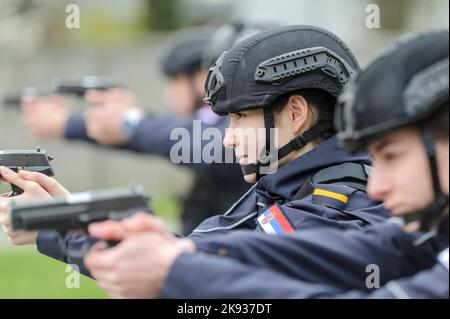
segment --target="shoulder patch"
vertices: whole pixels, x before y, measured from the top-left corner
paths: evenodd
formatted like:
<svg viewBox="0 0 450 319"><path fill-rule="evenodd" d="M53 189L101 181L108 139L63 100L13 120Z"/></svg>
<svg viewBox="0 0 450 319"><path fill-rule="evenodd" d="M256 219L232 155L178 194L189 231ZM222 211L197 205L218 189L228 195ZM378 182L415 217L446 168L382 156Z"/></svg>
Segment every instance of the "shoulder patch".
<svg viewBox="0 0 450 319"><path fill-rule="evenodd" d="M333 208L341 211L345 209L351 197L357 190L350 187L344 185L324 184L314 184L314 189L312 197L312 201L317 204Z"/></svg>
<svg viewBox="0 0 450 319"><path fill-rule="evenodd" d="M291 223L282 209L279 204L275 204L267 210L259 217L257 221L258 227L268 234L282 235L293 234L295 231Z"/></svg>

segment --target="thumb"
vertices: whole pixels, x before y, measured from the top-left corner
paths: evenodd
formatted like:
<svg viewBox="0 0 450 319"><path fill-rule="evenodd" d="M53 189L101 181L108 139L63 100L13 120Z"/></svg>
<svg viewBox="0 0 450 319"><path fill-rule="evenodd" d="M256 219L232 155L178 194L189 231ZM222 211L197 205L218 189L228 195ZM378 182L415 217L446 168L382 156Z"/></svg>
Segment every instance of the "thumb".
<svg viewBox="0 0 450 319"><path fill-rule="evenodd" d="M88 90L85 95L85 99L88 103L96 105L103 104L104 104L106 97L106 96L105 92L98 90Z"/></svg>
<svg viewBox="0 0 450 319"><path fill-rule="evenodd" d="M91 224L88 228L89 234L99 239L104 240L113 240L120 241L126 238L128 234L125 228L121 224L120 222L116 221L109 220L104 222Z"/></svg>
<svg viewBox="0 0 450 319"><path fill-rule="evenodd" d="M138 213L126 219L124 219L122 223L125 228L126 229L131 232L137 232L150 231L159 233L164 234L168 232L164 222L158 217L151 215L147 213Z"/></svg>

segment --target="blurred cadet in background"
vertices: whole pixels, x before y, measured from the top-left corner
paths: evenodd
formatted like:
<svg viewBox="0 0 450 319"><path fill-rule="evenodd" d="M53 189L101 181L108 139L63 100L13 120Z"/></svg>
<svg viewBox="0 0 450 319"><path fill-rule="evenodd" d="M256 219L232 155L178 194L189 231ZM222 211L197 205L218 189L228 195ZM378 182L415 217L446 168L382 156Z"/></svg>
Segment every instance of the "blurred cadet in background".
<svg viewBox="0 0 450 319"><path fill-rule="evenodd" d="M249 24L237 23L224 26L216 32L211 28L198 28L177 33L169 40L168 48L162 63L162 71L168 79L166 94L167 102L174 107L175 115L162 116L147 115L138 107L138 103L132 92L119 88L103 91L89 91L85 98L93 106L83 114L71 114L67 104L61 96L52 96L23 103L23 122L35 136L43 139L64 137L73 140L82 140L138 152L159 155L170 160L172 147L179 141L170 139L173 129L186 128L193 135L195 119L202 122L200 135L209 128L217 128L224 134L229 119L217 115L203 101L205 94L205 81L210 67L221 54L239 41L258 32L276 27L277 23L257 21ZM194 163L193 159L186 163L180 163L194 170L194 182L188 194L183 200L182 222L183 228L182 233L187 235L202 221L213 215L225 212L237 198L248 189L248 185L242 181L241 171L238 164L226 164L222 157L216 154L216 163ZM203 150L202 145L198 145L199 141L194 141L188 146L193 154L193 149Z"/></svg>

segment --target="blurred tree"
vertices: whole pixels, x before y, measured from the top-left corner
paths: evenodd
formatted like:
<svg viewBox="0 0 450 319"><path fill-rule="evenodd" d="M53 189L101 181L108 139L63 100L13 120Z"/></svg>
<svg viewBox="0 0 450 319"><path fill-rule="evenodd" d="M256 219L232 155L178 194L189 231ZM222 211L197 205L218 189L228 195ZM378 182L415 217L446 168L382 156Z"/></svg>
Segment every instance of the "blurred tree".
<svg viewBox="0 0 450 319"><path fill-rule="evenodd" d="M400 30L404 29L406 25L407 19L410 14L411 7L415 5L414 1L406 0L374 0L376 1L369 1L380 6L381 13L381 27L385 29L394 30Z"/></svg>
<svg viewBox="0 0 450 319"><path fill-rule="evenodd" d="M148 11L146 19L146 25L150 30L159 31L173 30L179 27L180 22L177 8L178 4L178 0L146 0L148 3Z"/></svg>
<svg viewBox="0 0 450 319"><path fill-rule="evenodd" d="M28 11L33 8L33 5L32 0L19 0L15 2L16 7L15 14L22 14Z"/></svg>
<svg viewBox="0 0 450 319"><path fill-rule="evenodd" d="M45 40L47 32L49 19L51 15L49 14L56 5L53 4L46 6L41 2L34 0L0 0L0 51L6 50L22 56L32 55Z"/></svg>

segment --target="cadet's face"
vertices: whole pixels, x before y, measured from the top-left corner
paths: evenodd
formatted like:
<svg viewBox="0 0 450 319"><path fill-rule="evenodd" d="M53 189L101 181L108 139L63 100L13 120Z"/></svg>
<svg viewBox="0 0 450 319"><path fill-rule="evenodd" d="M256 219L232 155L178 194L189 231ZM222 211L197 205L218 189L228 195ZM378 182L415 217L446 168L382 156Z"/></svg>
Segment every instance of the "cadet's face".
<svg viewBox="0 0 450 319"><path fill-rule="evenodd" d="M439 171L440 179L442 190L444 194L449 195L449 141L448 139L446 140L442 140L438 142L437 147L437 159L439 167Z"/></svg>
<svg viewBox="0 0 450 319"><path fill-rule="evenodd" d="M374 158L374 170L372 175L369 179L368 188L368 192L371 197L377 200L383 201L386 208L395 216L399 216L419 210L429 204L434 198L431 175L428 161L418 129L413 128L405 128L386 135L369 145L369 150ZM442 185L446 184L448 193L448 143L447 146L447 155L441 154L439 164L443 181ZM445 177L443 170L445 165L447 174ZM437 151L442 153L442 149Z"/></svg>
<svg viewBox="0 0 450 319"><path fill-rule="evenodd" d="M262 109L258 109L244 112L230 114L230 124L223 142L225 147L234 149L235 153L240 165L244 165L257 163L265 145L265 137L266 133L264 119L264 113ZM291 117L287 107L283 112L275 115L276 130L274 130L276 147L287 144L293 138L298 134L294 124L289 120ZM276 163L279 168L294 158L294 156L289 156ZM248 183L256 183L256 174L243 176Z"/></svg>
<svg viewBox="0 0 450 319"><path fill-rule="evenodd" d="M174 107L175 111L178 115L184 116L188 116L194 112L195 104L195 85L192 84L192 80L187 76L181 75L170 79L169 80L166 90L166 99L169 104Z"/></svg>
<svg viewBox="0 0 450 319"><path fill-rule="evenodd" d="M243 112L230 114L230 124L225 137L223 143L226 148L233 148L240 165L245 165L255 163L258 161L261 150L265 142L265 134L261 134L264 130L264 123L263 110L260 109ZM256 182L256 174L243 176L247 182L252 183Z"/></svg>
<svg viewBox="0 0 450 319"><path fill-rule="evenodd" d="M208 74L208 70L200 70L202 71L197 72L194 78L195 83L197 92L199 96L204 97L206 96L205 88L205 84L207 79Z"/></svg>

